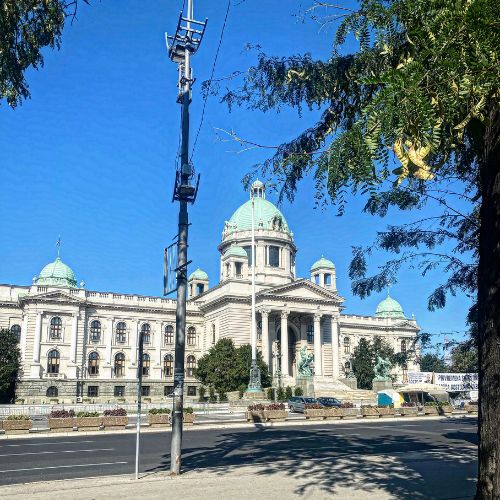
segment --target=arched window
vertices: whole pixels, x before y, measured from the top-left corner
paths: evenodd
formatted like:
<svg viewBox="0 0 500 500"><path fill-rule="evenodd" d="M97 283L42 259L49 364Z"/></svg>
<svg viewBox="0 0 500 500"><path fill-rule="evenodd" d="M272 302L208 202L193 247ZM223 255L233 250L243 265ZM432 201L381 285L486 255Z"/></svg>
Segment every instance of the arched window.
<svg viewBox="0 0 500 500"><path fill-rule="evenodd" d="M125 322L119 322L116 326L116 343L121 344L127 343L126 342L126 331L127 327Z"/></svg>
<svg viewBox="0 0 500 500"><path fill-rule="evenodd" d="M120 352L115 355L114 362L114 368L115 376L118 377L124 376L125 372L125 355Z"/></svg>
<svg viewBox="0 0 500 500"><path fill-rule="evenodd" d="M51 319L50 326L50 339L53 340L59 340L61 339L62 329L62 322L61 318L56 316Z"/></svg>
<svg viewBox="0 0 500 500"><path fill-rule="evenodd" d="M349 354L350 352L350 338L348 337L344 337L343 341L344 347L344 354Z"/></svg>
<svg viewBox="0 0 500 500"><path fill-rule="evenodd" d="M90 341L94 343L96 343L100 342L101 334L101 325L100 321L96 320L92 320L90 327Z"/></svg>
<svg viewBox="0 0 500 500"><path fill-rule="evenodd" d="M51 386L47 388L46 395L48 397L57 397L58 395L58 388L55 386Z"/></svg>
<svg viewBox="0 0 500 500"><path fill-rule="evenodd" d="M149 324L148 323L144 323L141 328L141 332L143 339L144 344L150 344L151 338L151 329Z"/></svg>
<svg viewBox="0 0 500 500"><path fill-rule="evenodd" d="M194 370L196 367L196 360L195 356L191 355L187 357L187 365L186 376L189 377L193 377L194 375Z"/></svg>
<svg viewBox="0 0 500 500"><path fill-rule="evenodd" d="M142 363L142 375L146 377L149 376L150 372L150 358L149 354L145 353L143 354Z"/></svg>
<svg viewBox="0 0 500 500"><path fill-rule="evenodd" d="M17 324L13 324L15 325L12 325L10 330L12 334L16 335L17 341L18 342L20 342L21 336L21 326Z"/></svg>
<svg viewBox="0 0 500 500"><path fill-rule="evenodd" d="M309 343L313 343L314 341L314 327L312 323L309 323L307 326L307 342Z"/></svg>
<svg viewBox="0 0 500 500"><path fill-rule="evenodd" d="M196 331L194 327L190 327L188 330L187 339L187 344L190 345L195 345L196 343Z"/></svg>
<svg viewBox="0 0 500 500"><path fill-rule="evenodd" d="M53 349L48 353L47 360L47 372L50 374L57 374L59 373L60 361L60 355L58 350L57 349Z"/></svg>
<svg viewBox="0 0 500 500"><path fill-rule="evenodd" d="M163 372L165 377L171 377L173 374L173 356L170 354L166 354L163 359Z"/></svg>
<svg viewBox="0 0 500 500"><path fill-rule="evenodd" d="M88 371L89 375L98 375L99 373L99 353L94 351L89 354L88 361Z"/></svg>
<svg viewBox="0 0 500 500"><path fill-rule="evenodd" d="M407 348L406 344L406 340L404 339L402 340L401 341L401 352L406 352Z"/></svg>
<svg viewBox="0 0 500 500"><path fill-rule="evenodd" d="M164 343L167 344L172 344L173 342L173 335L174 329L172 325L167 325L165 326L164 337Z"/></svg>

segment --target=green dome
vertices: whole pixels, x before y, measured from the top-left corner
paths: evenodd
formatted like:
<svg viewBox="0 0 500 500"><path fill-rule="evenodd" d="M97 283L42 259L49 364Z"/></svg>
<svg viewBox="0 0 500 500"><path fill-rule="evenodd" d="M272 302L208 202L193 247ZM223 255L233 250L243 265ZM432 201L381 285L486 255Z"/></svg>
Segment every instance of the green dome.
<svg viewBox="0 0 500 500"><path fill-rule="evenodd" d="M273 223L277 225L276 231L289 232L288 224L282 213L275 205L263 198L254 198L255 218L255 229L263 228L268 230L271 229ZM237 209L229 220L229 231L243 231L252 229L252 201L249 200Z"/></svg>
<svg viewBox="0 0 500 500"><path fill-rule="evenodd" d="M224 257L236 256L237 257L242 257L246 259L248 257L246 251L240 246L234 245L230 247L224 252Z"/></svg>
<svg viewBox="0 0 500 500"><path fill-rule="evenodd" d="M55 261L45 266L40 273L36 281L36 285L61 286L75 288L77 287L77 285L74 273L70 267L63 263L59 256Z"/></svg>
<svg viewBox="0 0 500 500"><path fill-rule="evenodd" d="M388 295L386 299L382 300L377 307L375 316L382 318L405 318L402 307L397 301L393 299Z"/></svg>
<svg viewBox="0 0 500 500"><path fill-rule="evenodd" d="M335 266L332 261L331 261L327 259L322 256L319 260L314 263L311 268L310 271L314 271L321 268L335 270Z"/></svg>
<svg viewBox="0 0 500 500"><path fill-rule="evenodd" d="M200 280L208 280L208 275L204 271L199 268L198 268L189 276L189 280L195 279Z"/></svg>

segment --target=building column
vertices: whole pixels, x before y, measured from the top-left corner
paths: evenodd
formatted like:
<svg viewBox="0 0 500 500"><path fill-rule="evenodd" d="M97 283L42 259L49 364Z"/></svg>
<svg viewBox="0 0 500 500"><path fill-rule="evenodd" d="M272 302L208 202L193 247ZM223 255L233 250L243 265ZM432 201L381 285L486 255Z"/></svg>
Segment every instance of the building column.
<svg viewBox="0 0 500 500"><path fill-rule="evenodd" d="M262 334L262 356L265 363L269 366L270 372L272 371L270 360L270 355L269 332L269 310L261 310L261 318L262 328L261 327Z"/></svg>
<svg viewBox="0 0 500 500"><path fill-rule="evenodd" d="M161 366L162 364L162 357L161 353L162 339L163 334L162 327L162 323L157 321L156 326L156 332L154 335L154 344L156 352L157 360L157 365Z"/></svg>
<svg viewBox="0 0 500 500"><path fill-rule="evenodd" d="M108 321L107 330L106 347L105 358L106 364L110 365L111 364L112 354L113 332L113 319L109 317Z"/></svg>
<svg viewBox="0 0 500 500"><path fill-rule="evenodd" d="M321 346L322 348L321 341L321 323L320 325L321 315L316 313L314 316L314 376L322 376L322 353Z"/></svg>
<svg viewBox="0 0 500 500"><path fill-rule="evenodd" d="M340 377L339 360L339 320L338 316L331 315L331 330L332 346L333 368L333 378L336 379Z"/></svg>
<svg viewBox="0 0 500 500"><path fill-rule="evenodd" d="M287 322L288 312L283 310L281 313L281 373L284 377L289 375L289 359L288 336L288 326Z"/></svg>
<svg viewBox="0 0 500 500"><path fill-rule="evenodd" d="M42 324L42 313L37 313L35 329L35 333L33 349L33 363L40 363L40 346L41 342Z"/></svg>
<svg viewBox="0 0 500 500"><path fill-rule="evenodd" d="M77 348L78 323L78 313L73 315L72 320L71 334L70 355L70 363L76 364Z"/></svg>
<svg viewBox="0 0 500 500"><path fill-rule="evenodd" d="M22 321L20 344L21 348L21 360L25 362L26 354L27 331L28 325L28 315L24 314Z"/></svg>

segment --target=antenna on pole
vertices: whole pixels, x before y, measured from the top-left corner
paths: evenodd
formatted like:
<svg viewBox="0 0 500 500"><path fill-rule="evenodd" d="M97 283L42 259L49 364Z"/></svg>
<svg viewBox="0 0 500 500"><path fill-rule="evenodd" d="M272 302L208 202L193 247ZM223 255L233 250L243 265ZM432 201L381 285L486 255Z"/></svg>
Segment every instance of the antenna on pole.
<svg viewBox="0 0 500 500"><path fill-rule="evenodd" d="M190 58L197 52L203 38L207 21L195 21L193 11L193 0L187 0L187 14L180 13L174 35L165 34L169 58L178 65L178 90L177 101L181 106L181 148L180 161L176 169L172 201L179 201L178 233L176 237L177 255L177 265L175 269L177 295L174 371L174 384L172 422L170 471L172 475L180 475L181 467L183 412L186 312L187 268L189 263L187 259L189 222L188 215L188 203L193 203L196 199L200 176L195 176L194 168L189 159L189 106L191 102L194 81ZM175 253L172 245L165 250L164 267L164 294L173 289L169 284L170 259Z"/></svg>

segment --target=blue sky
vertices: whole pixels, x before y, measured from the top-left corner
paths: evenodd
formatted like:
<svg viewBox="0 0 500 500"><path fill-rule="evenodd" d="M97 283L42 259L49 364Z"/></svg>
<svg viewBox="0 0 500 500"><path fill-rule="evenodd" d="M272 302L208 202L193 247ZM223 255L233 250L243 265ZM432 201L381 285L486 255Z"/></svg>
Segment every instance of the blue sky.
<svg viewBox="0 0 500 500"><path fill-rule="evenodd" d="M45 51L45 68L27 73L32 98L14 111L2 103L0 113L2 208L0 258L0 283L27 284L56 253L55 241L62 234L62 258L74 269L78 280L85 279L88 289L159 295L162 290L162 251L176 233L177 207L171 200L180 111L176 99L176 66L168 60L163 33L174 31L182 0L118 0L81 5L77 22L65 29L61 51ZM265 144L277 144L290 139L313 122L318 112L305 113L302 118L286 109L277 114L236 110L231 113L214 98L210 98L194 159L196 169L202 176L198 200L190 212L191 223L189 259L207 272L213 285L218 281L219 259L217 248L224 222L247 198L240 180L253 164L265 158L263 150L242 151L238 144L221 141L215 129L235 130L241 137ZM322 212L314 209L314 187L310 178L302 182L294 204L284 203L281 207L296 237L298 275L308 277L310 265L323 254L337 265L338 287L349 313L372 314L384 294L375 294L364 300L352 296L348 272L352 245L366 245L389 223L400 223L415 216L392 211L384 220L361 213L362 198L351 198L344 217L337 217L334 207ZM272 0L267 2L233 0L216 70L218 78L248 67L255 59L255 53L244 50L247 43L258 44L270 55L287 55L310 51L314 57L328 57L332 34L311 21L303 22L298 15L309 2ZM414 313L420 325L431 333L464 331L469 300L461 295L451 299L446 309L432 313L427 310L427 296L444 277L438 271L422 278L416 270L403 271L390 294L400 302L408 316ZM193 60L195 83L192 110L192 137L199 123L202 103L200 84L209 77L225 13L226 1L197 1L195 15L199 18L209 17L206 38ZM375 257L369 264L374 271L380 258Z"/></svg>

